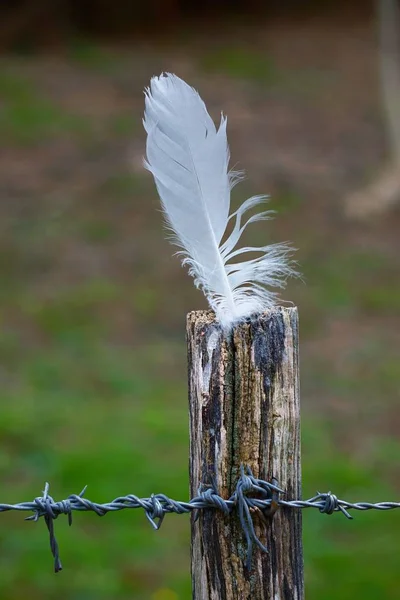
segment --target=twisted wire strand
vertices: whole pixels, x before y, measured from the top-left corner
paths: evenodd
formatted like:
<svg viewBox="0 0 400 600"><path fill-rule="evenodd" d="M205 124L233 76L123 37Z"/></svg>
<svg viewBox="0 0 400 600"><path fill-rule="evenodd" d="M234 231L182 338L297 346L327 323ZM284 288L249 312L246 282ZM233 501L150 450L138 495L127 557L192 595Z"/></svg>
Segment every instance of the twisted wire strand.
<svg viewBox="0 0 400 600"><path fill-rule="evenodd" d="M43 516L49 533L50 548L54 559L54 569L56 573L62 570L58 544L55 536L54 521L61 515L67 515L69 525L72 525L72 512L94 512L100 517L108 513L128 509L143 509L148 520L155 530L160 529L165 515L170 513L184 514L196 511L197 519L201 510L214 509L228 515L236 511L238 515L247 546L247 556L246 565L250 570L253 547L257 546L263 553L269 550L256 535L254 524L255 513L267 522L279 508L299 510L310 508L318 509L320 513L329 514L340 512L348 519L353 518L348 511L353 510L365 511L370 509L385 511L400 508L400 502L359 502L353 503L340 499L330 492L319 493L307 500L285 500L279 496L285 492L278 487L276 480L269 482L256 478L249 467L242 467L235 491L227 501L218 494L215 483L211 485L201 484L197 495L188 502L176 501L163 494L153 494L148 498L140 498L132 494L118 497L107 503L96 503L84 497L86 487L78 494L72 494L66 500L56 501L49 495L49 483L45 484L43 495L31 501L9 504L0 503L0 512L14 511L33 512L25 520L37 522Z"/></svg>

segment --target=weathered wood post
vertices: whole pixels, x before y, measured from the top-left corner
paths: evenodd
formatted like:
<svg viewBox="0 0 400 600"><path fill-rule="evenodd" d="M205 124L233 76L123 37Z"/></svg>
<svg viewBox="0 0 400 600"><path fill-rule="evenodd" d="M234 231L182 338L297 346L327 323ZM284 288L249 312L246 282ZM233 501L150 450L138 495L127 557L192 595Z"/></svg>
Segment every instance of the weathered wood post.
<svg viewBox="0 0 400 600"><path fill-rule="evenodd" d="M298 347L298 309L277 307L261 315L249 318L235 328L228 337L224 337L212 311L190 312L187 319L190 417L190 467L191 497L197 495L199 483L214 480L222 497L228 499L234 491L242 463L250 467L256 477L269 481L275 477L288 500L301 498L300 430ZM250 571L246 566L246 544L236 511L227 517L219 510L201 510L197 520L192 517L192 587L194 600L302 600L304 596L301 511L280 508L267 524L254 512L254 521L257 535L268 548L268 555L255 547Z"/></svg>
<svg viewBox="0 0 400 600"><path fill-rule="evenodd" d="M230 214L230 190L240 177L228 169L229 155L225 117L217 130L198 93L177 76L168 73L152 79L145 95L146 166L153 174L167 222L190 274L217 312L218 323L212 312L190 313L187 325L189 364L190 423L191 439L190 461L191 495L195 496L200 484L212 482L215 492L204 492L203 502L217 502L226 512L203 509L198 520L192 519L192 555L193 595L195 600L300 600L303 596L301 516L281 507L273 518L256 502L271 501L270 488L264 490L262 481L276 479L291 500L300 497L300 465L297 309L276 308L259 314L276 299L272 288L283 288L287 278L297 274L289 258L293 250L286 244L238 248L241 235L250 223L269 218L269 211L258 212L246 219L245 214L259 206L264 197L255 195ZM252 540L259 544L264 537L270 553L250 555ZM241 474L241 466L249 468L261 484L255 485L251 475ZM238 316L247 317L233 328ZM261 492L261 500L247 497ZM222 498L229 499L234 491L235 495L225 506ZM248 552L244 555L243 532Z"/></svg>

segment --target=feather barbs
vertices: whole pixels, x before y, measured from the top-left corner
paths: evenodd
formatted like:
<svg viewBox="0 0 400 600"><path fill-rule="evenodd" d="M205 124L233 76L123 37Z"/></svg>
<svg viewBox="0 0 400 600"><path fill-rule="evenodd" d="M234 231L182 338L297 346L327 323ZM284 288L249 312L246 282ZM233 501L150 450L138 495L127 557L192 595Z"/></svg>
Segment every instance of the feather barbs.
<svg viewBox="0 0 400 600"><path fill-rule="evenodd" d="M145 108L144 125L147 135L145 167L153 174L167 223L173 232L173 242L179 246L183 264L188 266L196 286L203 291L222 326L227 329L243 318L270 308L276 303L277 293L269 288L284 287L288 277L296 274L289 258L292 250L288 244L274 244L261 247L236 247L248 224L270 219L272 211L265 211L254 214L242 223L244 215L266 201L265 196L255 196L245 201L240 208L230 215L230 192L234 185L242 179L242 173L228 170L230 156L226 133L227 119L222 115L218 130L198 93L177 76L168 73L151 79L150 86L145 92ZM242 255L258 253L258 257L245 259ZM228 223L232 230L227 235Z"/></svg>

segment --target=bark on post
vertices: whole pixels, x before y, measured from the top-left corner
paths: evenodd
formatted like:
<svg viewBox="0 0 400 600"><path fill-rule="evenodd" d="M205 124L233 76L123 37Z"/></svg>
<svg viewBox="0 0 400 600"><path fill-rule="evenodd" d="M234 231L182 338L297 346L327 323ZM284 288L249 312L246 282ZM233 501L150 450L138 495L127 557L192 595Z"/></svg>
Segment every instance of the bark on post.
<svg viewBox="0 0 400 600"><path fill-rule="evenodd" d="M301 498L300 425L298 353L298 324L297 309L280 307L247 320L235 328L228 338L224 337L212 311L192 311L187 318L190 418L190 469L191 497L197 495L199 483L214 480L222 497L228 499L234 491L241 464L250 466L255 476L268 481L275 477L288 500ZM304 596L301 515L301 511L280 508L267 526L254 514L257 535L269 550L268 554L254 548L251 571L246 568L246 545L237 514L226 516L214 509L200 511L197 521L192 516L192 587L194 600L302 600Z"/></svg>

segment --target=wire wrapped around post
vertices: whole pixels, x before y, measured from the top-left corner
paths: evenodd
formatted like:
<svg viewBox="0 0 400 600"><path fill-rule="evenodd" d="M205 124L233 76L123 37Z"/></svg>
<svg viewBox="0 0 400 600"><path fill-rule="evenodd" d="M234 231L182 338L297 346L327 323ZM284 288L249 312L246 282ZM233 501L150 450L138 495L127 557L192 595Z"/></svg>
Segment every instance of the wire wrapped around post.
<svg viewBox="0 0 400 600"><path fill-rule="evenodd" d="M190 467L191 497L209 485L224 498L230 498L234 492L242 465L248 465L255 477L277 483L285 492L285 500L299 500L301 496L299 376L298 365L298 325L297 308L278 308L246 319L234 328L230 334L224 334L211 311L191 312L187 319L190 419ZM242 502L237 511L225 515L220 511L201 511L197 518L192 517L192 583L194 600L267 600L300 600L304 597L301 514L279 506L276 498L271 498L269 510L262 510ZM255 538L268 553L254 549L250 557L243 530L250 531L254 523ZM249 524L250 530L243 526L244 520ZM251 509L251 523L246 513ZM245 484L240 493L246 494Z"/></svg>

